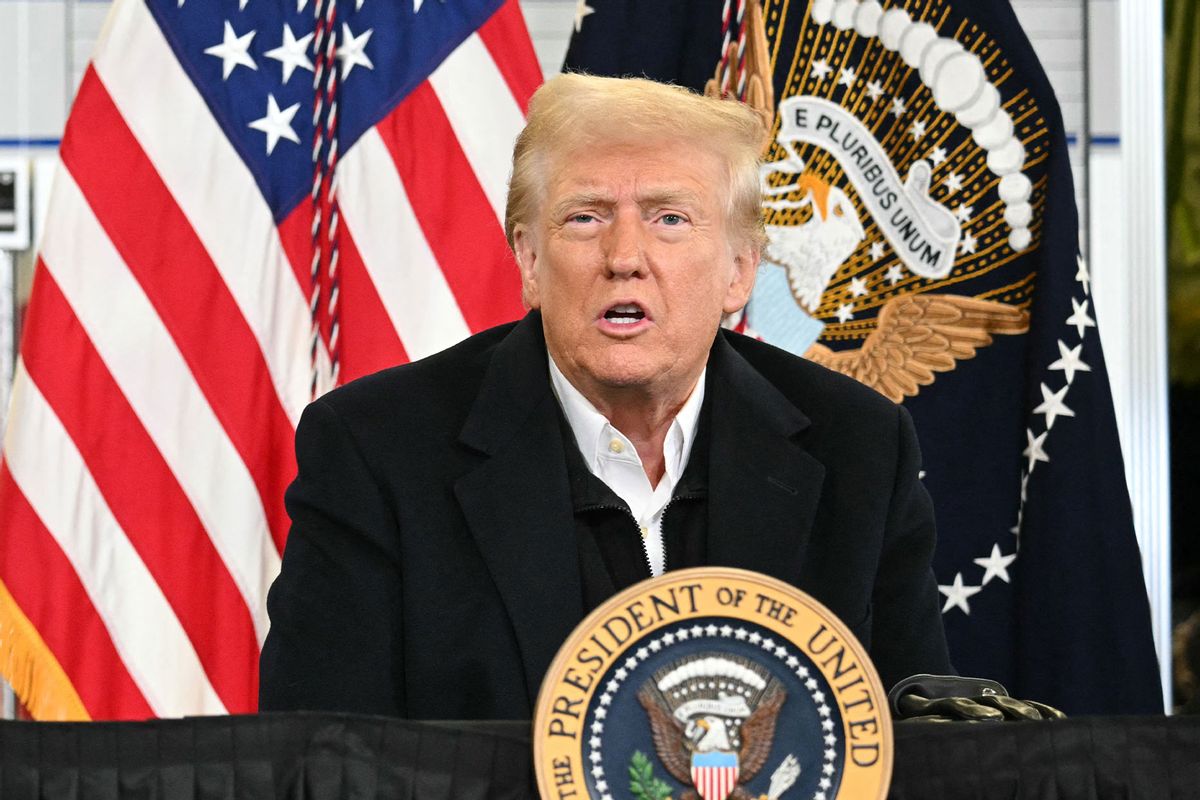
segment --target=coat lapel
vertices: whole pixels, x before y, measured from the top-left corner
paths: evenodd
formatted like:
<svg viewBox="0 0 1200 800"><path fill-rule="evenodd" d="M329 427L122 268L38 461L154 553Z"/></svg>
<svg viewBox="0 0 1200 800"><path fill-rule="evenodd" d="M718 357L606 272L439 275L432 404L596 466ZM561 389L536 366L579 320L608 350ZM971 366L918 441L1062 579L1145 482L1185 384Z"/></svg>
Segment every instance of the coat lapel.
<svg viewBox="0 0 1200 800"><path fill-rule="evenodd" d="M509 614L520 650L531 708L545 673L557 650L583 616L582 588L569 486L565 468L546 470L545 465L565 465L565 454L556 402L550 389L540 315L530 313L497 348L459 440L485 455L485 461L455 484L455 494ZM719 336L708 367L712 423L709 459L708 563L754 570L794 583L800 570L820 496L825 469L799 442L810 420Z"/></svg>
<svg viewBox="0 0 1200 800"><path fill-rule="evenodd" d="M582 588L566 469L546 469L546 465L566 465L556 402L550 389L540 315L532 313L521 322L497 348L459 441L487 455L485 462L457 482L454 490L472 533L509 614L522 657L531 709L545 672L557 650L583 616Z"/></svg>
<svg viewBox="0 0 1200 800"><path fill-rule="evenodd" d="M712 437L710 450L708 560L711 565L732 566L758 571L791 583L797 581L819 501L825 471L823 465L803 448L800 436L810 423L807 417L729 345L722 334L715 343L709 366L711 377L707 390L712 392Z"/></svg>

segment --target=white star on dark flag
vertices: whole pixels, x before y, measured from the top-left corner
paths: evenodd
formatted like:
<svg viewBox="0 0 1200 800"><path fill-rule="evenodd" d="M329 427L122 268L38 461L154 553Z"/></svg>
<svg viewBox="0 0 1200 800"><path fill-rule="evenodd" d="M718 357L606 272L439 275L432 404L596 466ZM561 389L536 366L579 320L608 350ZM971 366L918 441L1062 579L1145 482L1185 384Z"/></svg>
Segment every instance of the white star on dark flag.
<svg viewBox="0 0 1200 800"><path fill-rule="evenodd" d="M1077 272L1075 279L1083 285L1086 294L1090 294L1090 274L1086 261L1081 255L1077 255Z"/></svg>
<svg viewBox="0 0 1200 800"><path fill-rule="evenodd" d="M264 53L265 56L279 61L282 66L282 82L286 84L297 67L313 71L314 67L307 54L309 44L314 37L314 33L310 33L297 40L289 27L285 22L283 28L281 45Z"/></svg>
<svg viewBox="0 0 1200 800"><path fill-rule="evenodd" d="M238 66L244 66L257 71L257 65L249 55L248 50L257 31L252 30L248 33L241 36L237 35L229 21L225 21L223 41L219 44L205 49L205 53L222 59L223 65L223 80L227 80L234 69Z"/></svg>
<svg viewBox="0 0 1200 800"><path fill-rule="evenodd" d="M980 584L985 585L993 579L998 577L1006 583L1012 583L1006 568L1017 558L1016 554L1002 555L998 544L994 544L990 555L985 558L974 559L974 563L984 568L986 572Z"/></svg>
<svg viewBox="0 0 1200 800"><path fill-rule="evenodd" d="M1066 324L1075 326L1079 336L1082 340L1086 327L1096 327L1095 321L1088 314L1088 306L1090 301L1085 300L1081 303L1077 302L1075 298L1071 298L1073 309L1073 314L1066 319Z"/></svg>
<svg viewBox="0 0 1200 800"><path fill-rule="evenodd" d="M939 585L938 590L947 598L942 610L944 614L954 607L958 607L966 614L970 614L968 599L981 591L982 586L964 585L961 572L956 574L953 583L949 585Z"/></svg>
<svg viewBox="0 0 1200 800"><path fill-rule="evenodd" d="M585 0L578 0L575 11L574 24L574 29L576 33L580 33L583 24L584 18L595 12L595 9L588 5Z"/></svg>
<svg viewBox="0 0 1200 800"><path fill-rule="evenodd" d="M1037 462L1042 462L1049 463L1049 458L1043 447L1048 431L1042 433L1035 437L1032 430L1027 429L1027 446L1022 453L1029 459L1028 470L1031 474Z"/></svg>
<svg viewBox="0 0 1200 800"><path fill-rule="evenodd" d="M1065 405L1064 399L1070 385L1069 383L1063 386L1059 392L1053 392L1043 382L1040 387L1043 398L1043 402L1035 408L1033 413L1046 415L1046 430L1051 429L1057 416L1074 417L1076 413Z"/></svg>
<svg viewBox="0 0 1200 800"><path fill-rule="evenodd" d="M1072 349L1068 349L1064 342L1059 339L1057 343L1061 358L1049 364L1049 369L1065 371L1067 383L1072 384L1076 371L1091 371L1091 367L1081 360L1082 343Z"/></svg>
<svg viewBox="0 0 1200 800"><path fill-rule="evenodd" d="M337 58L342 59L342 80L346 79L354 67L360 65L373 70L373 64L364 51L374 30L369 29L358 36L354 36L348 24L343 23L342 45L337 49Z"/></svg>
<svg viewBox="0 0 1200 800"><path fill-rule="evenodd" d="M268 109L264 117L249 123L250 128L264 132L267 136L266 149L269 156L272 152L281 137L298 144L299 138L291 126L291 121L300 107L300 103L296 103L284 110L280 110L273 94L268 94Z"/></svg>

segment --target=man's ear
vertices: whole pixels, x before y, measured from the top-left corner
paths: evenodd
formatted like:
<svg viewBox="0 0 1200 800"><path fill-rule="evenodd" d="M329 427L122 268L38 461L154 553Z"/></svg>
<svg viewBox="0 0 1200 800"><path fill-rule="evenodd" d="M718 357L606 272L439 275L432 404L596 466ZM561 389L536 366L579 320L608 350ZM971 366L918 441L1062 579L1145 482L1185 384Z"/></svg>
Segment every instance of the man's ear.
<svg viewBox="0 0 1200 800"><path fill-rule="evenodd" d="M522 294L522 302L527 308L537 310L540 306L540 293L537 279L536 248L532 232L523 224L518 224L513 231L513 251L521 274Z"/></svg>
<svg viewBox="0 0 1200 800"><path fill-rule="evenodd" d="M731 314L743 308L749 300L755 280L761 252L757 246L747 243L737 247L734 252L734 263L730 281L723 304L723 310L725 314Z"/></svg>

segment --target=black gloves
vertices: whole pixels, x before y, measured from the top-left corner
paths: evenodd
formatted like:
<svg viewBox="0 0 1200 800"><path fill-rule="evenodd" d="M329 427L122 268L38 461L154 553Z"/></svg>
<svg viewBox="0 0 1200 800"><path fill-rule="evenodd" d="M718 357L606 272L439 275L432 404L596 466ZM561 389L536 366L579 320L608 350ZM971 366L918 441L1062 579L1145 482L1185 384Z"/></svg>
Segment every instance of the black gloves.
<svg viewBox="0 0 1200 800"><path fill-rule="evenodd" d="M951 676L915 675L901 681L892 688L887 697L895 720L915 720L936 722L959 721L1051 720L1066 718L1062 712L1043 703L1012 698L1001 684L987 679Z"/></svg>

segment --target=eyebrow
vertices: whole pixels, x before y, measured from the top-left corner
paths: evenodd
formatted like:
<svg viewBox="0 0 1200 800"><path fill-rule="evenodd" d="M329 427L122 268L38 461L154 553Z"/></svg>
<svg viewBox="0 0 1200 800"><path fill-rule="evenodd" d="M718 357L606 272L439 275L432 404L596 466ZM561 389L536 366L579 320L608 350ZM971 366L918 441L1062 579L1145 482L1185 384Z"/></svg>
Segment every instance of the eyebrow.
<svg viewBox="0 0 1200 800"><path fill-rule="evenodd" d="M643 209L670 206L683 206L694 207L700 205L700 199L694 192L680 189L656 189L639 196L638 203ZM572 207L585 206L604 208L610 208L617 202L610 194L597 192L580 192L568 196L554 206L552 210L553 216L560 216Z"/></svg>

